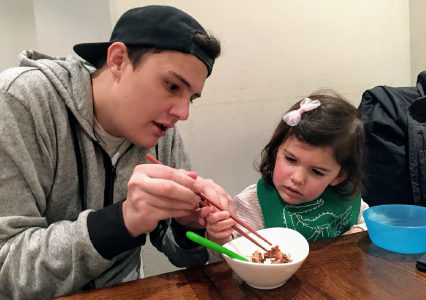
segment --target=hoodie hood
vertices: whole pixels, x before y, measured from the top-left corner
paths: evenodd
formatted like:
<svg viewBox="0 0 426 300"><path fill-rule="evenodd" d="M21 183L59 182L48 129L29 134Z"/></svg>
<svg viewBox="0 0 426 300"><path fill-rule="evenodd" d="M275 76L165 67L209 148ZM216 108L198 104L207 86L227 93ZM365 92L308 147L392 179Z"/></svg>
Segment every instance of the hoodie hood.
<svg viewBox="0 0 426 300"><path fill-rule="evenodd" d="M66 57L56 57L50 56L34 51L27 51L20 53L18 57L20 67L27 67L36 68L44 74L55 88L60 95L66 105L86 132L95 139L93 132L93 101L91 79L91 74L95 72L95 68L86 62L70 55Z"/></svg>

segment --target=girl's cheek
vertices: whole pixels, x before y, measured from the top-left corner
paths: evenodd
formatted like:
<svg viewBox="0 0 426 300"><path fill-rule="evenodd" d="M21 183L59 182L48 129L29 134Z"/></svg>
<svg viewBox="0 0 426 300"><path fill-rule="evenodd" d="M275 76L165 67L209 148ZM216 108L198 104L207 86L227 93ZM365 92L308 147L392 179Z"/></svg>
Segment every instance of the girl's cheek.
<svg viewBox="0 0 426 300"><path fill-rule="evenodd" d="M281 164L276 164L274 169L273 178L274 182L276 180L280 180L284 178L286 173L284 166Z"/></svg>

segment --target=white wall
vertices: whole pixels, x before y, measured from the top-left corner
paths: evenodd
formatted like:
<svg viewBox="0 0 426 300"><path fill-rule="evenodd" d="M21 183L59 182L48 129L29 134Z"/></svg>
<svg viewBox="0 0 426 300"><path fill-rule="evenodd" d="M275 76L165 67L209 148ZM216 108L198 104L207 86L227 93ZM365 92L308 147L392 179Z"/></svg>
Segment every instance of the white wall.
<svg viewBox="0 0 426 300"><path fill-rule="evenodd" d="M164 4L176 6L194 16L206 29L210 29L222 40L223 54L217 61L211 77L207 82L201 99L195 101L188 121L180 124L181 132L195 170L204 177L212 178L221 185L233 196L250 184L257 182L259 175L253 170L252 163L259 155L280 118L291 104L321 87L330 87L337 90L358 106L362 92L377 85L406 86L410 84L410 41L408 1L369 0L355 1L329 0L278 0L261 2L252 0L240 1L219 0L213 1L182 0L178 1L115 1L111 2L116 19L129 8L150 4ZM165 264L159 264L159 255L150 247L145 247L143 251L146 276L171 269Z"/></svg>
<svg viewBox="0 0 426 300"><path fill-rule="evenodd" d="M57 0L0 0L0 32L2 38L0 70L16 65L16 56L23 49L34 49L53 55L73 54L72 47L75 43L109 40L111 29L120 15L130 8L150 4L166 4L175 6L191 14L207 29L211 29L222 41L223 53L216 63L212 76L208 79L201 99L196 100L191 109L190 119L179 126L195 170L202 176L212 178L226 189L230 195L234 196L247 186L257 181L259 175L252 169L252 162L257 158L280 118L292 103L321 87L331 87L348 98L354 105L358 105L363 91L378 85L410 86L412 71L425 58L424 26L418 28L420 14L410 10L410 4L421 5L423 0L272 0L267 1L251 0L240 1L220 0L213 1L203 0L150 1L120 0L77 0L73 1ZM166 260L164 256L149 246L143 248L145 271L147 276L175 269ZM415 52L410 47L410 32L415 32L415 42L411 41L411 47L415 46ZM418 20L412 23L409 17L414 17Z"/></svg>
<svg viewBox="0 0 426 300"><path fill-rule="evenodd" d="M18 61L17 57L20 52L25 49L34 49L38 48L37 37L34 13L32 0L13 0L15 1L0 0L0 34L1 38L0 57L0 72L11 67L16 66Z"/></svg>
<svg viewBox="0 0 426 300"><path fill-rule="evenodd" d="M254 183L259 176L252 170L252 161L257 157L279 119L292 103L321 87L332 87L351 100L355 105L359 104L362 92L377 85L410 85L410 42L408 1L369 0L355 1L329 0L307 0L241 1L218 0L214 2L193 0L167 1L118 1L110 1L115 6L116 18L131 7L149 4L165 4L177 6L197 18L206 28L211 29L223 42L223 55L217 60L212 76L208 79L201 99L194 101L189 121L179 124L195 170L203 176L212 178L226 188L231 195L235 195L250 183Z"/></svg>
<svg viewBox="0 0 426 300"><path fill-rule="evenodd" d="M112 29L110 13L108 1L104 0L74 0L70 1L64 0L33 0L34 6L34 12L38 38L38 51L55 56L65 56L69 54L73 54L72 46L79 43L92 42L101 42L108 41L110 37Z"/></svg>
<svg viewBox="0 0 426 300"><path fill-rule="evenodd" d="M411 85L415 85L419 73L426 70L426 20L425 16L426 8L426 0L409 0L410 24L410 39L411 43L410 47L411 59Z"/></svg>

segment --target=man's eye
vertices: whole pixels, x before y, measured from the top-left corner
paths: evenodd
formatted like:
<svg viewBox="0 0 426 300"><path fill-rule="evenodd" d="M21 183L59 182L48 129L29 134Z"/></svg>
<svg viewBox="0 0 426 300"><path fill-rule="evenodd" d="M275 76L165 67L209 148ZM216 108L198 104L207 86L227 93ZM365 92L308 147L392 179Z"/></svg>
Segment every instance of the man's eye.
<svg viewBox="0 0 426 300"><path fill-rule="evenodd" d="M173 91L177 91L179 88L179 86L173 83L168 83L168 86L169 90Z"/></svg>

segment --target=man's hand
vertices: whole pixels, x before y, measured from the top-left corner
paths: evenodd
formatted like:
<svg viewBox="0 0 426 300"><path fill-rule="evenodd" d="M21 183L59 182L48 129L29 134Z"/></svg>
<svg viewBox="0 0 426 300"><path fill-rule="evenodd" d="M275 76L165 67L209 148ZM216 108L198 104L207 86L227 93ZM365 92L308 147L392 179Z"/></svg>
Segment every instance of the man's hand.
<svg viewBox="0 0 426 300"><path fill-rule="evenodd" d="M199 205L200 197L193 190L197 176L195 172L190 172L183 170L178 170L162 165L157 165L143 164L136 167L128 183L128 189L127 198L123 203L122 211L125 225L130 234L135 237L141 234L150 232L155 228L160 220L171 218L175 218L184 223L194 218L197 213L195 211Z"/></svg>
<svg viewBox="0 0 426 300"><path fill-rule="evenodd" d="M203 179L202 177L198 177L194 189L199 193L203 193L209 200L222 207L225 211L221 211L212 206L203 207L196 212L192 217L193 224L187 224L188 217L183 217L176 220L182 224L182 225L194 227L194 219L198 214L198 226L195 228L201 228L207 225L206 227L209 238L213 241L223 244L224 239L231 240L230 236L233 230L231 227L237 223L234 220L230 218L230 213L235 214L235 209L232 198L225 190L210 179Z"/></svg>

